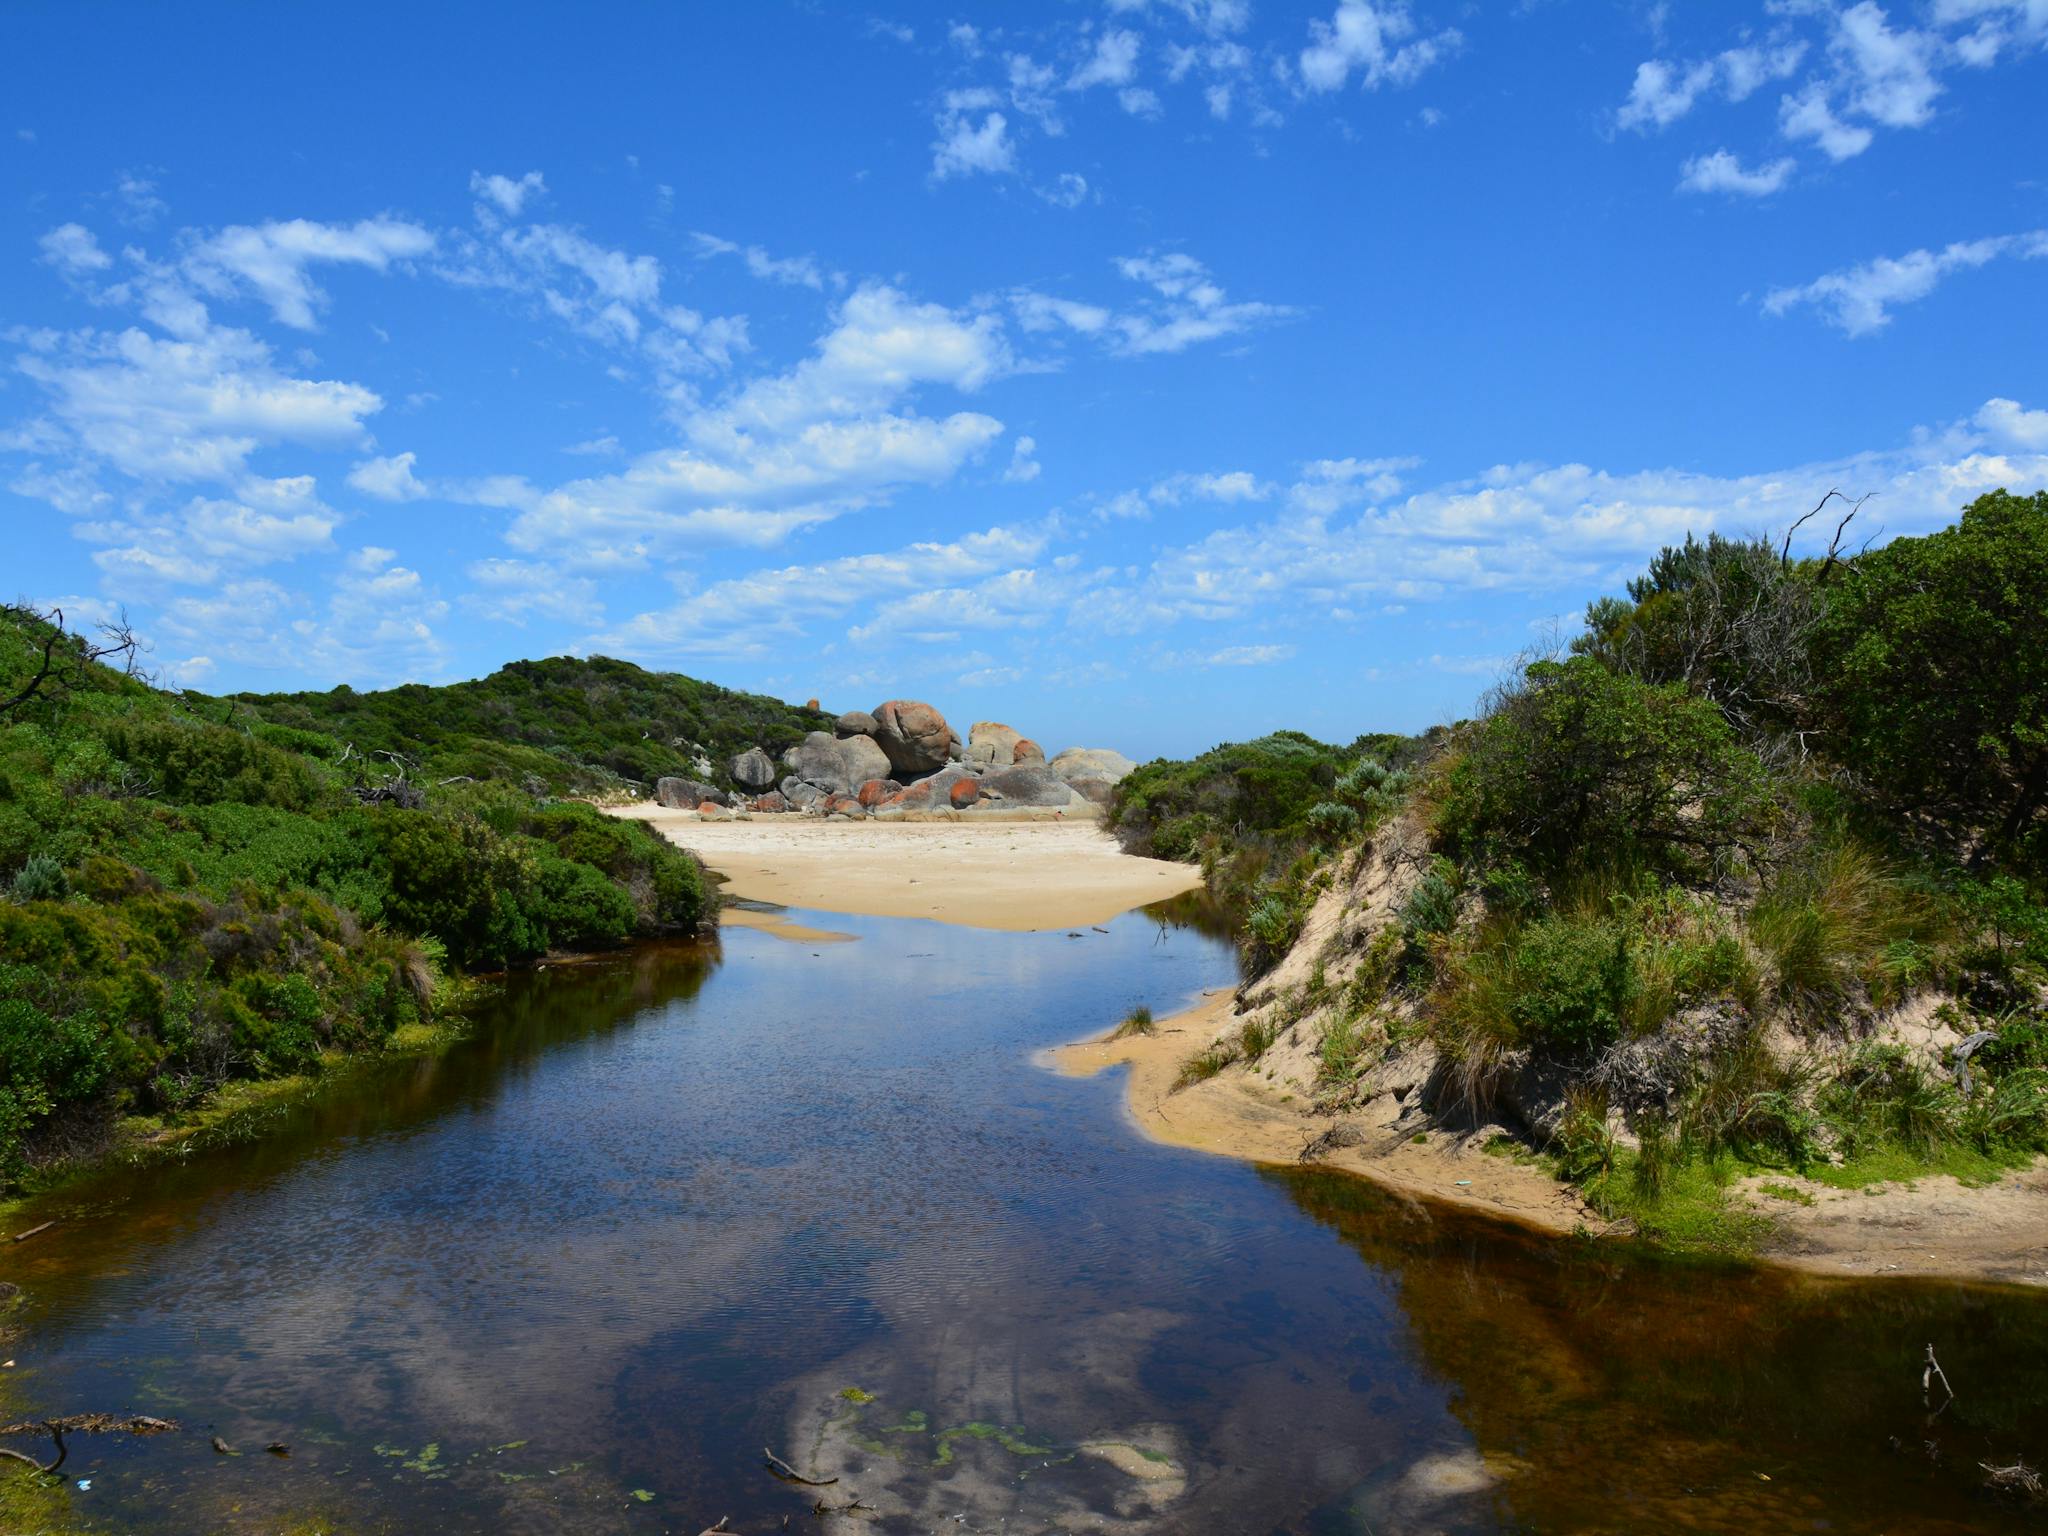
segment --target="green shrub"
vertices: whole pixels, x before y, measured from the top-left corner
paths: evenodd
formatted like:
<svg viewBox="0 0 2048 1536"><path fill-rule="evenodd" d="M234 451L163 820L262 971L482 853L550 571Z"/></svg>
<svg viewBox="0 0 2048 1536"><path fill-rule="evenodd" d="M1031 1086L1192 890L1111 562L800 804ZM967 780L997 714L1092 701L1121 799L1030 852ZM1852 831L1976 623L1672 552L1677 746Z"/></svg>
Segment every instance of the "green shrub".
<svg viewBox="0 0 2048 1536"><path fill-rule="evenodd" d="M1357 833L1360 823L1360 813L1350 805L1325 800L1310 809L1306 819L1310 835L1318 842L1326 845L1343 844Z"/></svg>
<svg viewBox="0 0 2048 1536"><path fill-rule="evenodd" d="M1768 775L1714 704L1675 685L1654 685L1610 672L1587 656L1563 662L1538 662L1471 736L1449 774L1437 831L1449 848L1483 860L1516 858L1544 877L1600 866L1643 867L1694 885L1715 876L1730 853L1764 826L1771 811Z"/></svg>
<svg viewBox="0 0 2048 1536"><path fill-rule="evenodd" d="M1151 1036L1155 1031L1155 1022L1150 1006L1140 1005L1131 1009L1110 1036L1110 1040L1118 1040L1135 1036Z"/></svg>
<svg viewBox="0 0 2048 1536"><path fill-rule="evenodd" d="M1775 875L1748 915L1749 934L1771 964L1771 986L1778 1000L1802 1016L1815 1017L1833 1008L1860 988L1883 994L1899 990L1915 974L1910 963L1920 952L1894 947L1932 935L1940 926L1934 905L1897 878L1883 861L1851 841L1822 841Z"/></svg>
<svg viewBox="0 0 2048 1536"><path fill-rule="evenodd" d="M1640 989L1626 924L1615 919L1589 920L1552 917L1525 926L1514 941L1511 967L1516 993L1509 1007L1520 1039L1570 1052L1607 1045L1621 1036Z"/></svg>
<svg viewBox="0 0 2048 1536"><path fill-rule="evenodd" d="M38 854L30 857L15 874L11 886L13 898L20 902L61 901L70 894L70 884L62 865L48 855Z"/></svg>
<svg viewBox="0 0 2048 1536"><path fill-rule="evenodd" d="M1893 1146L1922 1154L1954 1136L1960 1103L1956 1089L1934 1077L1902 1047L1891 1045L1865 1046L1818 1095L1818 1108L1839 1139L1846 1156L1855 1157Z"/></svg>

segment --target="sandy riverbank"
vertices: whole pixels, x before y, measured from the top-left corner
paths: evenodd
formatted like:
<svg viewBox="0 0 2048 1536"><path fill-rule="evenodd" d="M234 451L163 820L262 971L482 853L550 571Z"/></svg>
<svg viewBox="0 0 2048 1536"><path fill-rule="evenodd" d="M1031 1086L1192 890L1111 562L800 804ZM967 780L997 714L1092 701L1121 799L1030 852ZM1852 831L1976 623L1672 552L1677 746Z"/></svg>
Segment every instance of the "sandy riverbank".
<svg viewBox="0 0 2048 1536"><path fill-rule="evenodd" d="M1112 836L1093 821L1021 820L898 822L854 821L792 816L714 822L644 802L613 813L646 821L726 878L729 895L815 911L923 918L975 927L1021 931L1085 926L1200 887L1200 873L1191 866L1125 855Z"/></svg>
<svg viewBox="0 0 2048 1536"><path fill-rule="evenodd" d="M1861 1190L1844 1190L1784 1175L1744 1180L1732 1195L1771 1220L1775 1231L1759 1248L1761 1261L1820 1275L1944 1278L2048 1287L2048 1158L1985 1188L1968 1188L1946 1175ZM1294 1096L1243 1072L1228 1072L1175 1093L1171 1088L1183 1061L1215 1037L1232 1018L1233 996L1225 991L1159 1024L1154 1035L1077 1043L1047 1052L1044 1064L1067 1075L1086 1076L1128 1062L1126 1109L1142 1132L1164 1143L1261 1162L1294 1163L1307 1142L1331 1124ZM1321 1156L1318 1165L1345 1169L1395 1191L1465 1206L1536 1229L1560 1233L1607 1228L1570 1188L1531 1165L1487 1154L1472 1140L1432 1133L1419 1143L1402 1134L1371 1136ZM1796 1189L1811 1205L1772 1197L1761 1186Z"/></svg>

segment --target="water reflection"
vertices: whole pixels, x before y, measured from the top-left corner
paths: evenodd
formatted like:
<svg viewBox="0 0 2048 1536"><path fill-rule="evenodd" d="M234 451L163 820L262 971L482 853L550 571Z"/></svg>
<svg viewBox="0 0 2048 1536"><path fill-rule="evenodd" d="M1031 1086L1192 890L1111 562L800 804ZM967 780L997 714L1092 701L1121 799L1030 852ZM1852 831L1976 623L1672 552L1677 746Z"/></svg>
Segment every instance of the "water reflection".
<svg viewBox="0 0 2048 1536"><path fill-rule="evenodd" d="M1967 1292L1798 1286L1521 1238L1383 1197L1342 1178L1253 1168L1140 1143L1120 1113L1120 1082L1059 1078L1029 1065L1037 1048L1105 1026L1141 1002L1163 1015L1232 975L1229 949L1191 911L1153 912L1071 935L989 933L900 920L818 918L857 941L814 947L734 930L719 949L663 948L517 980L469 1047L365 1079L358 1092L304 1111L272 1139L143 1177L115 1174L67 1198L65 1227L0 1260L34 1297L7 1389L26 1413L115 1407L175 1415L202 1433L86 1450L80 1512L132 1529L242 1528L314 1514L350 1530L696 1531L721 1514L752 1531L858 1495L871 1528L976 1530L1775 1529L1826 1515L1841 1529L1980 1529L2004 1516L1969 1499L1969 1460L2023 1448L2044 1381L2041 1303ZM1920 1452L1910 1367L1927 1335L1966 1397L1936 1429L1942 1462ZM761 1471L764 1444L831 1485L796 1489ZM287 1439L291 1460L211 1454L211 1433L245 1449Z"/></svg>

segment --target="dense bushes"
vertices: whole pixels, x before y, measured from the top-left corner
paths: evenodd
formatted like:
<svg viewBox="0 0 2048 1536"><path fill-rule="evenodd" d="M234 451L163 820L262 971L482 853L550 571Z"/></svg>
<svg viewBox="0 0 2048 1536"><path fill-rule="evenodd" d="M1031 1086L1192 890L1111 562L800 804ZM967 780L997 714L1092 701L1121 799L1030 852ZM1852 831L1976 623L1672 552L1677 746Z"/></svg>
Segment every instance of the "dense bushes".
<svg viewBox="0 0 2048 1536"><path fill-rule="evenodd" d="M1648 868L1688 884L1706 883L1720 871L1729 852L1757 834L1769 815L1769 788L1762 764L1712 703L1676 684L1653 684L1610 670L1588 657L1531 665L1522 684L1508 691L1493 714L1472 730L1452 766L1437 829L1448 847L1469 859L1521 859L1548 877L1596 867Z"/></svg>
<svg viewBox="0 0 2048 1536"><path fill-rule="evenodd" d="M34 1159L91 1150L119 1114L186 1110L229 1080L305 1071L329 1051L374 1046L427 1009L441 962L463 971L517 964L555 949L599 949L644 934L694 929L710 905L697 864L646 827L502 783L442 786L418 808L361 804L349 791L364 763L329 737L295 725L214 719L216 705L156 693L131 677L87 666L0 724L0 1192ZM19 608L0 614L0 695L33 666L46 630Z"/></svg>
<svg viewBox="0 0 2048 1536"><path fill-rule="evenodd" d="M395 750L414 757L435 777L466 776L520 784L530 778L556 793L596 792L630 781L648 787L662 774L722 779L728 757L756 744L773 755L815 729L830 729L829 716L677 675L652 673L613 658L558 658L514 663L483 679L441 687L413 685L361 694L345 686L322 693L247 695L210 703L209 709L259 719L258 734L300 752L336 756L347 741L359 755ZM709 774L700 773L694 759L700 751L710 762Z"/></svg>

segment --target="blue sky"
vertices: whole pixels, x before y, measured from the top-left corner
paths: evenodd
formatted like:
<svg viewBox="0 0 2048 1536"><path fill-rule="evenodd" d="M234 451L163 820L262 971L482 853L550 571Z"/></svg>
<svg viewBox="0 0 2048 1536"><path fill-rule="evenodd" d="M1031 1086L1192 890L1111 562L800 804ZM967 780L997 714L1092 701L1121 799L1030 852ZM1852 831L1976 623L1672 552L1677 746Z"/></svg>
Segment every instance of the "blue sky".
<svg viewBox="0 0 2048 1536"><path fill-rule="evenodd" d="M1285 725L1337 738L1455 718L1507 662L1684 531L1781 528L1830 488L1875 495L1860 520L1883 537L1937 527L1982 489L2048 485L2048 0L1726 3L1144 0L857 7L752 5L167 7L16 3L0 14L0 358L1 585L86 621L125 605L165 678L213 691L461 679L522 656L595 651L842 709L924 696L958 719L1005 718L1048 741L1178 753Z"/></svg>

